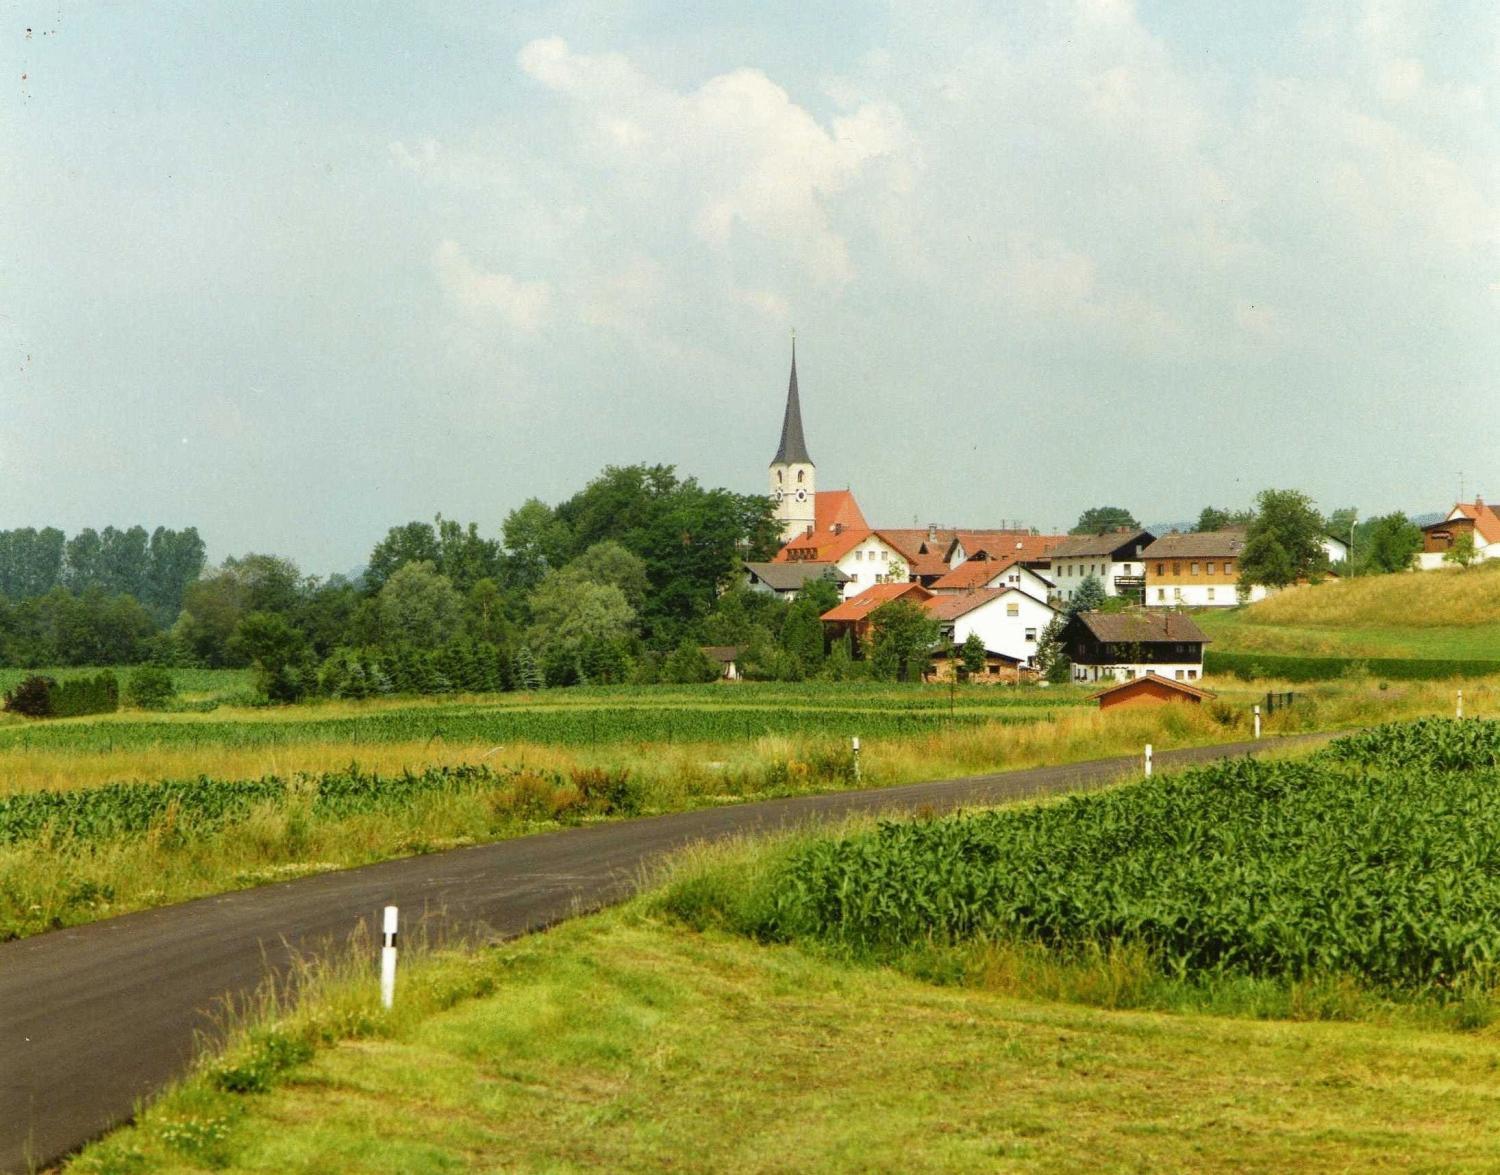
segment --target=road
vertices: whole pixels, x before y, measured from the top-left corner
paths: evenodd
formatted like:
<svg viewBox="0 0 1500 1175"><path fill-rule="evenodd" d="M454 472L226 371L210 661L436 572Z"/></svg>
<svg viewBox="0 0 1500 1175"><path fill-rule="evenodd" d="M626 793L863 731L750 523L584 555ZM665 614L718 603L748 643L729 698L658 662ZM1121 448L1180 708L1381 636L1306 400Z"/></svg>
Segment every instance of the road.
<svg viewBox="0 0 1500 1175"><path fill-rule="evenodd" d="M378 928L378 912L386 903L401 906L404 926L420 915L445 931L494 940L517 936L628 897L648 862L684 845L865 813L948 809L1101 787L1140 768L1135 758L1112 759L887 788L788 798L590 826L383 863L141 912L0 945L0 1171L22 1171L54 1161L130 1117L136 1103L184 1072L194 1056L195 1034L214 1030L213 1010L227 997L249 993L293 957L344 942L361 921ZM1276 747L1319 735L1158 753L1158 770Z"/></svg>

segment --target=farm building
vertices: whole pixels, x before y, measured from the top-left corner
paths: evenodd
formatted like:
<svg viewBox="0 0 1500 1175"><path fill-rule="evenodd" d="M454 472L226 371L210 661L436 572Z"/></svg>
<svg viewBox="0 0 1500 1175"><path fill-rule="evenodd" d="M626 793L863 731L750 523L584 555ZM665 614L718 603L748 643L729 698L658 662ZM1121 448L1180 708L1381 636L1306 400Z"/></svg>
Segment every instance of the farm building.
<svg viewBox="0 0 1500 1175"><path fill-rule="evenodd" d="M1088 700L1097 700L1101 710L1125 706L1154 705L1175 703L1198 704L1215 696L1210 692L1177 680L1163 677L1153 672L1113 685L1090 696Z"/></svg>
<svg viewBox="0 0 1500 1175"><path fill-rule="evenodd" d="M1002 652L986 650L983 668L978 672L965 675L961 668L962 650L955 650L955 655L951 659L946 648L932 652L929 668L923 673L923 681L943 683L956 679L980 683L999 683L1014 684L1035 678L1035 671L1027 668L1021 661Z"/></svg>
<svg viewBox="0 0 1500 1175"><path fill-rule="evenodd" d="M1080 682L1132 679L1151 673L1177 681L1194 681L1202 676L1203 650L1209 639L1188 616L1172 612L1140 611L1109 613L1092 611L1076 614L1063 629L1061 644L1072 665L1072 680Z"/></svg>

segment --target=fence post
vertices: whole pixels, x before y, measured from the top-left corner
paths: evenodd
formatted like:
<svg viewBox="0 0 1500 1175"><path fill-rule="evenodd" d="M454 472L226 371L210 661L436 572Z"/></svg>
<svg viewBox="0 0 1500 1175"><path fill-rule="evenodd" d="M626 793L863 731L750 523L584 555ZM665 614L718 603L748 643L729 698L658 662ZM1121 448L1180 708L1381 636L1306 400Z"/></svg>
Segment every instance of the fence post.
<svg viewBox="0 0 1500 1175"><path fill-rule="evenodd" d="M1457 700L1456 717L1462 720L1463 714L1463 692L1461 688L1457 692Z"/></svg>
<svg viewBox="0 0 1500 1175"><path fill-rule="evenodd" d="M1254 705L1254 738L1258 740L1261 736L1261 708L1259 704Z"/></svg>
<svg viewBox="0 0 1500 1175"><path fill-rule="evenodd" d="M1152 774L1152 759L1153 753L1152 744L1146 743L1144 750L1144 774L1148 779Z"/></svg>
<svg viewBox="0 0 1500 1175"><path fill-rule="evenodd" d="M381 1003L383 1008L390 1009L393 1004L396 977L398 908L394 906L385 906L383 914L383 926L380 985Z"/></svg>
<svg viewBox="0 0 1500 1175"><path fill-rule="evenodd" d="M860 740L858 736L853 736L852 741L853 769L854 778L856 782L860 781L861 776L860 763Z"/></svg>

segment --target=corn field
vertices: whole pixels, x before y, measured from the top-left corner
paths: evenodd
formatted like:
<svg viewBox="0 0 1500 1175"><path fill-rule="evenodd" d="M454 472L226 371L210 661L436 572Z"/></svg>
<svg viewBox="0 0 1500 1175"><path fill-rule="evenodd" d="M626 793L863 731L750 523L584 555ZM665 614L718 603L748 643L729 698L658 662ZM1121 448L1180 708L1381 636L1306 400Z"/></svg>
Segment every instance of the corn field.
<svg viewBox="0 0 1500 1175"><path fill-rule="evenodd" d="M1182 978L1206 972L1291 977L1341 973L1388 988L1439 990L1493 977L1500 942L1500 722L1430 720L1386 726L1342 739L1311 758L1297 761L1235 760L1049 806L881 824L875 832L816 842L794 854L775 883L760 932L771 938L818 937L861 950L988 939L1030 940L1065 950L1095 944L1128 943L1147 945L1168 972Z"/></svg>

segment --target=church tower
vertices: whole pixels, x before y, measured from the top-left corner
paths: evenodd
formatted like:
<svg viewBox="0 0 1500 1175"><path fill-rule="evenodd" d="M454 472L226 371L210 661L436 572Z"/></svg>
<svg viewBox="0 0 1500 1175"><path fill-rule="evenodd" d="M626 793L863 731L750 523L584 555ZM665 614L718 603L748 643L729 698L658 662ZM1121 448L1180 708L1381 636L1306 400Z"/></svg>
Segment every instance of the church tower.
<svg viewBox="0 0 1500 1175"><path fill-rule="evenodd" d="M795 351L795 336L793 336L791 368L785 413L779 447L769 469L770 492L774 506L774 516L781 525L781 542L786 542L812 529L815 521L815 467L806 449L800 410Z"/></svg>

